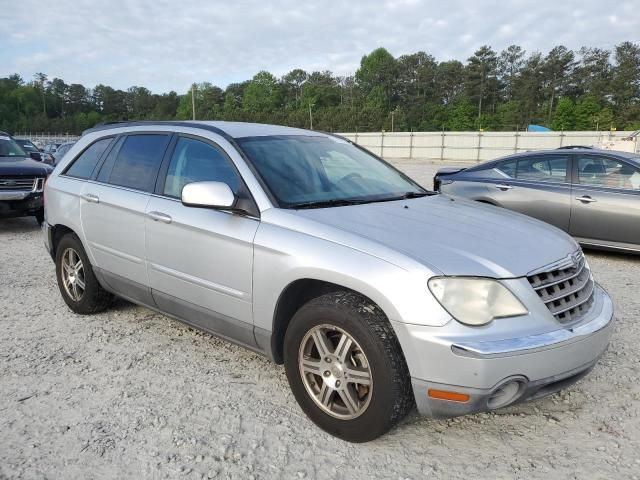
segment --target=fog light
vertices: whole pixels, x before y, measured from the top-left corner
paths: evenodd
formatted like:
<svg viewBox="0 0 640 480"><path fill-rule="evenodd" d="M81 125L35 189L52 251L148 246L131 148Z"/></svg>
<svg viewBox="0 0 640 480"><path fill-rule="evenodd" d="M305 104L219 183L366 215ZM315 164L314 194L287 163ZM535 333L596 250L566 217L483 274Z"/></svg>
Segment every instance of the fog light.
<svg viewBox="0 0 640 480"><path fill-rule="evenodd" d="M496 409L513 403L520 395L523 389L524 383L518 380L511 380L498 387L489 397L487 403L488 409Z"/></svg>

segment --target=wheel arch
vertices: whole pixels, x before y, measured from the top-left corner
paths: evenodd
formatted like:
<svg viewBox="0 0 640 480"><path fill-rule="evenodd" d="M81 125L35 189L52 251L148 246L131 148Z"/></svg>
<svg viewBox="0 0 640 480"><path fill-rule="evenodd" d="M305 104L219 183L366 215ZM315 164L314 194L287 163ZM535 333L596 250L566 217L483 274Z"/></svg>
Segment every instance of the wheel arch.
<svg viewBox="0 0 640 480"><path fill-rule="evenodd" d="M51 256L55 259L57 248L59 244L61 239L66 235L70 233L74 234L77 236L79 235L72 229L66 225L62 224L57 224L52 226L51 239Z"/></svg>
<svg viewBox="0 0 640 480"><path fill-rule="evenodd" d="M305 304L314 298L336 291L345 291L352 292L375 305L389 318L389 316L381 305L373 299L362 293L346 286L322 280L311 278L302 278L291 282L283 289L277 301L273 316L273 320L271 338L271 356L274 361L279 364L283 364L283 358L284 338L288 327L295 313Z"/></svg>

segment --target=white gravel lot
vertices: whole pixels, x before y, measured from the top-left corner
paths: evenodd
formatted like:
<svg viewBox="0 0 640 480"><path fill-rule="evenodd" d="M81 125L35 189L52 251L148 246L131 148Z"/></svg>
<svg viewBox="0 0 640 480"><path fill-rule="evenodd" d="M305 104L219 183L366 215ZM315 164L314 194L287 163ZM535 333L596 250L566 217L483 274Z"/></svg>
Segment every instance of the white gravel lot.
<svg viewBox="0 0 640 480"><path fill-rule="evenodd" d="M640 356L640 257L594 252L586 252L597 279L615 299L617 323L610 347L592 374L568 390L544 399L485 414L437 422L410 414L398 427L377 441L361 445L347 444L320 431L302 414L290 392L283 369L261 357L148 310L118 301L110 311L92 316L73 315L63 303L55 282L54 269L34 219L0 220L0 478L52 479L97 478L317 478L322 479L417 478L622 478L631 480L640 477ZM399 161L400 166L428 186L435 166Z"/></svg>

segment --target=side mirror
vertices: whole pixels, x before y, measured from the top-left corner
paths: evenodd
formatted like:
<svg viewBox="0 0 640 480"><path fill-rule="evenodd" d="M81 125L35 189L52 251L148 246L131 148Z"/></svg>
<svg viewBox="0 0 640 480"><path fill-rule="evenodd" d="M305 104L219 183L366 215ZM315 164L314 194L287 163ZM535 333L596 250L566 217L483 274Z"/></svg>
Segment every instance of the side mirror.
<svg viewBox="0 0 640 480"><path fill-rule="evenodd" d="M237 198L231 189L226 183L213 181L204 181L186 184L183 188L181 196L181 201L185 206L196 207L200 207L225 210L234 210Z"/></svg>
<svg viewBox="0 0 640 480"><path fill-rule="evenodd" d="M30 152L29 154L32 159L35 160L39 161L43 161L42 155L38 152Z"/></svg>

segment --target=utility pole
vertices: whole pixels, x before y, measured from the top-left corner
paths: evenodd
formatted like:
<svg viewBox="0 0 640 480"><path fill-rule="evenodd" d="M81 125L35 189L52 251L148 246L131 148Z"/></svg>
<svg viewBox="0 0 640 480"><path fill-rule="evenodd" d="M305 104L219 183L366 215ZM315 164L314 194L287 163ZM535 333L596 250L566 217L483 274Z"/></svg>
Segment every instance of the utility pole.
<svg viewBox="0 0 640 480"><path fill-rule="evenodd" d="M395 109L391 111L391 132L394 132L394 118L395 114L399 109L399 105L398 107L397 105Z"/></svg>
<svg viewBox="0 0 640 480"><path fill-rule="evenodd" d="M195 107L195 83L193 83L191 88L192 100L192 116L194 121L196 120Z"/></svg>
<svg viewBox="0 0 640 480"><path fill-rule="evenodd" d="M312 108L314 105L314 104L310 102L309 104L309 108L310 126L310 130L313 130L313 123L312 112Z"/></svg>

